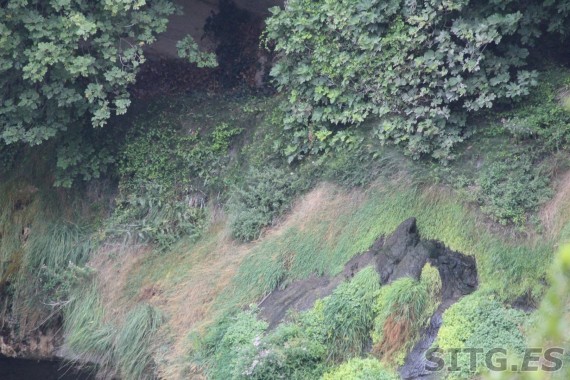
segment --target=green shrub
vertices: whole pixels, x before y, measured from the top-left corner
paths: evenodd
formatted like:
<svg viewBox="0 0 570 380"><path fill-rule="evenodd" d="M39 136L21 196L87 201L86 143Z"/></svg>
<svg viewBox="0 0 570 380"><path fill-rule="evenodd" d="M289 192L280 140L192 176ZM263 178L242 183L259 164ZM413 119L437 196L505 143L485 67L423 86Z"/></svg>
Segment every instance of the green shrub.
<svg viewBox="0 0 570 380"><path fill-rule="evenodd" d="M255 354L255 349L268 325L263 321L258 320L254 309L231 315L223 316L210 327L207 334L202 341L198 341L198 348L194 354L194 361L204 365L208 377L214 379L240 379L251 363L248 359Z"/></svg>
<svg viewBox="0 0 570 380"><path fill-rule="evenodd" d="M538 309L531 314L529 325L533 327L530 331L530 347L562 347L567 349L570 344L570 333L567 322L569 317L570 305L570 246L566 245L558 252L549 272L549 279L550 287ZM554 373L543 369L539 372L519 372L507 370L501 373L493 372L482 378L489 379L509 380L515 378L522 380L545 379L570 379L570 359L566 353L563 358L563 367Z"/></svg>
<svg viewBox="0 0 570 380"><path fill-rule="evenodd" d="M228 205L230 213L230 228L234 237L244 241L249 241L258 238L263 228L271 225L274 219L285 211L299 192L307 188L308 184L296 174L274 166L268 166L262 169L254 168L249 171L243 185L235 188L232 192Z"/></svg>
<svg viewBox="0 0 570 380"><path fill-rule="evenodd" d="M443 322L434 346L439 348L448 353L450 349L473 348L480 348L486 352L494 348L504 348L512 356L521 358L526 345L526 340L521 330L528 317L523 311L507 308L487 294L478 292L463 298L448 309L443 316ZM459 353L457 357L459 371L449 373L449 377L461 379L472 377L484 367L484 355L478 355L478 361L474 372L470 370L470 358L468 353Z"/></svg>
<svg viewBox="0 0 570 380"><path fill-rule="evenodd" d="M162 247L168 247L184 236L195 237L200 233L205 217L204 208L210 194L218 193L226 186L223 173L229 164L228 152L231 140L241 132L241 128L235 128L223 122L203 132L197 129L187 133L181 130L180 122L168 111L157 104L134 121L134 129L128 134L126 143L121 153L119 163L119 172L121 176L120 189L113 222L110 230L114 234L125 234L156 243Z"/></svg>
<svg viewBox="0 0 570 380"><path fill-rule="evenodd" d="M244 378L261 380L270 379L312 379L319 378L326 368L327 349L323 342L323 337L311 327L314 322L309 319L313 316L309 313L300 320L294 322L279 325L276 330L260 341L255 351L255 355L249 358L247 369L244 373Z"/></svg>
<svg viewBox="0 0 570 380"><path fill-rule="evenodd" d="M553 151L567 148L570 141L570 113L567 107L569 97L568 96L569 74L565 69L551 69L541 73L539 86L532 92L531 96L514 109L504 113L502 120L502 127L506 130L520 142L531 144L539 150L548 153Z"/></svg>
<svg viewBox="0 0 570 380"><path fill-rule="evenodd" d="M200 233L205 221L205 210L201 207L196 207L192 204L193 200L191 196L178 194L174 189L167 189L153 183L146 183L144 193L127 193L118 199L118 203L108 229L111 235L120 236L127 235L135 240L152 242L163 248L169 247L183 237L196 238Z"/></svg>
<svg viewBox="0 0 570 380"><path fill-rule="evenodd" d="M353 358L335 369L323 375L321 380L395 380L399 379L396 373L392 372L384 367L377 359L371 358Z"/></svg>
<svg viewBox="0 0 570 380"><path fill-rule="evenodd" d="M527 94L536 83L536 73L526 69L527 47L533 45L545 30L562 34L568 21L565 1L548 3L538 0L527 3L486 1L471 2L458 0L452 1L335 1L290 0L283 9L272 8L273 15L267 21L266 38L273 41L280 58L272 70L278 87L287 94L289 111L284 121L287 127L293 130L288 151L290 155L300 157L323 148L334 132L356 125L373 116L381 118L376 133L381 141L404 145L414 158L426 153L443 160L451 158L451 148L469 136L467 117L504 100L511 100Z"/></svg>
<svg viewBox="0 0 570 380"><path fill-rule="evenodd" d="M482 205L482 209L502 224L513 223L519 226L526 224L528 213L536 210L540 204L544 202L553 194L549 186L549 179L541 169L541 167L536 165L529 154L521 153L508 153L497 157L482 171L479 179L480 191L479 200Z"/></svg>
<svg viewBox="0 0 570 380"><path fill-rule="evenodd" d="M323 326L324 332L324 342L329 351L329 357L333 360L345 359L361 355L370 340L370 332L373 326L374 316L374 304L380 288L380 281L379 276L374 268L370 266L360 271L353 279L338 286L331 295L322 299Z"/></svg>
<svg viewBox="0 0 570 380"><path fill-rule="evenodd" d="M375 354L382 358L385 362L401 366L406 356L419 339L421 331L427 326L432 315L438 306L440 298L441 282L438 270L427 263L422 272L420 282L408 277L399 279L381 289L375 308L377 315L374 321L373 341L374 345L373 350Z"/></svg>

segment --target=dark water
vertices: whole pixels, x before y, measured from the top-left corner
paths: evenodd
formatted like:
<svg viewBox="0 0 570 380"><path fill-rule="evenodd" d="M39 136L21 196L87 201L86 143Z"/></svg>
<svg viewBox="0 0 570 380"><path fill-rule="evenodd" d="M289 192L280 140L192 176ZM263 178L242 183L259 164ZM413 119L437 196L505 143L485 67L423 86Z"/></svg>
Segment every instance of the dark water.
<svg viewBox="0 0 570 380"><path fill-rule="evenodd" d="M83 372L75 370L68 365L62 362L42 361L15 359L0 357L0 380L93 380L94 378L90 372Z"/></svg>

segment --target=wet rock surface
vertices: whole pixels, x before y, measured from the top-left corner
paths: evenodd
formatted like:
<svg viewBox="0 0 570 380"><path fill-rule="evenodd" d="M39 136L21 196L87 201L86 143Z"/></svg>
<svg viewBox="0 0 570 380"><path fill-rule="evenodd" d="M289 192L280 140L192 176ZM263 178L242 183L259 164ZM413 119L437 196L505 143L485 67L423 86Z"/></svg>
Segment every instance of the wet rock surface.
<svg viewBox="0 0 570 380"><path fill-rule="evenodd" d="M437 379L438 375L427 370L425 354L434 342L442 323L442 316L445 311L462 297L475 291L478 285L478 279L475 258L450 250L441 242L421 239L415 218L408 218L396 230L385 239L381 236L367 252L355 257L346 264L343 272L335 277L312 276L307 279L293 282L283 289L275 290L260 302L260 315L269 322L271 329L284 320L289 310L302 311L311 308L315 301L332 293L341 282L351 278L362 269L369 265L374 265L381 278L381 283L385 285L403 277L420 278L422 269L427 262L438 269L442 281L441 302L431 319L429 324L422 333L422 337L407 356L404 364L399 370L400 376L405 379Z"/></svg>
<svg viewBox="0 0 570 380"><path fill-rule="evenodd" d="M4 321L0 320L0 335L0 355L5 357L29 359L40 360L54 358L57 348L62 344L63 338L61 332L60 326L53 326L41 327L28 332L24 336L17 333L18 329L11 324Z"/></svg>
<svg viewBox="0 0 570 380"><path fill-rule="evenodd" d="M419 280L422 269L430 256L433 248L431 243L426 241L421 240L418 232L415 218L410 218L405 221L387 238L383 247L377 255L376 262L376 268L381 277L381 284L388 284L402 277L411 277Z"/></svg>
<svg viewBox="0 0 570 380"><path fill-rule="evenodd" d="M372 249L360 255L356 256L345 265L343 272L338 275L333 277L313 275L306 279L293 282L283 289L276 289L263 299L259 305L261 317L269 323L269 329L276 327L280 322L284 320L289 310L302 311L310 309L314 304L316 300L323 298L331 294L336 287L343 281L351 278L362 269L374 262L375 256ZM381 245L384 239L379 239L375 245Z"/></svg>

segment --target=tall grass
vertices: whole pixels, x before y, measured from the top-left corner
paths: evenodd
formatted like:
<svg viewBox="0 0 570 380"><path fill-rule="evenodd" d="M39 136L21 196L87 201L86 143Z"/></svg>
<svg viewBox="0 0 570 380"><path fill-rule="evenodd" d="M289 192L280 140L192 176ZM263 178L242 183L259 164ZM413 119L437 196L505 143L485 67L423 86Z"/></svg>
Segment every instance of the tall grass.
<svg viewBox="0 0 570 380"><path fill-rule="evenodd" d="M309 193L308 202L302 203L300 207L312 207L306 214L285 225L279 234L269 235L253 247L249 256L243 261L229 291L221 296L218 303L220 307L231 304L246 304L262 297L276 287L297 279L303 279L314 273L321 275L335 275L342 271L344 264L356 254L366 251L379 236L388 236L403 221L410 217L416 217L421 238L443 241L449 248L476 257L481 286L495 292L502 300L513 299L527 292L538 296L542 290L542 282L551 258L554 242L546 239L538 241L528 238L517 238L490 231L482 216L465 205L453 192L435 188L425 189L402 181L378 183L363 194L351 196L329 185L313 191L323 193L315 201ZM291 220L297 217L298 209L291 216Z"/></svg>
<svg viewBox="0 0 570 380"><path fill-rule="evenodd" d="M162 314L152 306L145 304L140 304L136 306L125 316L122 324L117 324L117 321L106 321L104 309L96 287L93 285L78 292L65 312L64 325L65 346L71 357L83 362L93 362L98 364L100 372L110 374L116 371L122 379L129 380L149 379L154 378L153 360L151 355L154 337L163 322Z"/></svg>
<svg viewBox="0 0 570 380"><path fill-rule="evenodd" d="M428 264L423 268L421 277L419 281L408 277L401 278L387 286L383 287L375 305L375 311L377 315L374 321L373 342L373 352L387 363L399 365L403 364L405 357L420 337L421 330L426 327L432 315L438 306L440 300L441 280L437 269Z"/></svg>
<svg viewBox="0 0 570 380"><path fill-rule="evenodd" d="M351 281L343 283L337 287L331 295L323 299L323 327L325 331L324 343L328 347L330 358L336 360L359 356L363 353L369 340L374 318L374 304L380 288L380 278L374 267L369 266L358 273Z"/></svg>
<svg viewBox="0 0 570 380"><path fill-rule="evenodd" d="M10 319L18 321L20 332L24 335L30 330L38 328L40 324L52 322L66 300L79 267L85 265L95 244L90 229L86 227L94 218L85 199L81 199L81 194L75 191L59 190L52 187L33 170L28 173L17 172L2 177L0 184L0 292L10 294L11 302Z"/></svg>
<svg viewBox="0 0 570 380"><path fill-rule="evenodd" d="M107 370L115 360L113 347L114 343L114 339L117 332L113 326L105 323L103 306L96 288L93 285L77 291L69 304L64 313L64 332L66 349L70 352L71 356L81 361L98 363L101 369Z"/></svg>
<svg viewBox="0 0 570 380"><path fill-rule="evenodd" d="M160 312L151 306L146 304L141 304L133 309L125 318L125 321L116 338L115 347L115 354L121 375L126 380L135 380L153 378L153 362L151 354L151 350L153 343L153 337L163 322L163 318Z"/></svg>

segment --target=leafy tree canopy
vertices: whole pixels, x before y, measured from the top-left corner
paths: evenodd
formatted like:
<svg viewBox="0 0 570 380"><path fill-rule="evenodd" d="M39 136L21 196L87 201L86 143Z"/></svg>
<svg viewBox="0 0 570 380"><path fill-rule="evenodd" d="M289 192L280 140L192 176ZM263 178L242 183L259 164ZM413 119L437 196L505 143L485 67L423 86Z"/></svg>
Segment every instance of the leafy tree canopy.
<svg viewBox="0 0 570 380"><path fill-rule="evenodd" d="M266 39L274 43L281 59L272 71L279 88L288 94L290 110L285 125L295 130L295 142L288 150L292 157L298 157L326 146L326 141L333 132L351 125L358 125L371 116L379 118L376 134L382 141L404 145L415 158L427 153L443 161L451 158L452 148L467 136L467 116L482 109L490 108L499 101L525 96L536 82L536 73L526 67L529 50L545 32L568 33L569 0L288 0L284 9L274 8L267 24Z"/></svg>
<svg viewBox="0 0 570 380"><path fill-rule="evenodd" d="M157 34L166 30L169 15L175 12L175 7L169 0L106 0L98 1L76 0L0 0L0 106L0 143L23 142L32 145L37 145L76 125L89 118L93 127L103 127L112 114L124 114L130 103L127 86L134 83L137 70L145 60L142 47L153 42ZM197 52L197 46L186 38L179 46L185 57L204 59Z"/></svg>

